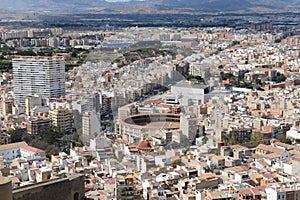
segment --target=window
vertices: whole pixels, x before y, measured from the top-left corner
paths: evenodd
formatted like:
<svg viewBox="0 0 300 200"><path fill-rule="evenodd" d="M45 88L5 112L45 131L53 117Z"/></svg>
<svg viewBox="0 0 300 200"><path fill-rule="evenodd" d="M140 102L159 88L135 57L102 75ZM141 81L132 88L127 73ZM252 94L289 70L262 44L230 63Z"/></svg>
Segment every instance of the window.
<svg viewBox="0 0 300 200"><path fill-rule="evenodd" d="M79 193L77 191L74 195L74 200L79 200Z"/></svg>

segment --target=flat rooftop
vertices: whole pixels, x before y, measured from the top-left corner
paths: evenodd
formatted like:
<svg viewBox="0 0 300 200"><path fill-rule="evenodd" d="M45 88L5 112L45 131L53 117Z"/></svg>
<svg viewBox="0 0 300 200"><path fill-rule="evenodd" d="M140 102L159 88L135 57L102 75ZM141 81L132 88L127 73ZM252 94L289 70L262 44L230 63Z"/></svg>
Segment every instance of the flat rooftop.
<svg viewBox="0 0 300 200"><path fill-rule="evenodd" d="M195 83L191 81L188 81L184 80L179 82L173 86L171 87L178 87L187 88L200 89L204 89L210 87L207 85L199 83Z"/></svg>

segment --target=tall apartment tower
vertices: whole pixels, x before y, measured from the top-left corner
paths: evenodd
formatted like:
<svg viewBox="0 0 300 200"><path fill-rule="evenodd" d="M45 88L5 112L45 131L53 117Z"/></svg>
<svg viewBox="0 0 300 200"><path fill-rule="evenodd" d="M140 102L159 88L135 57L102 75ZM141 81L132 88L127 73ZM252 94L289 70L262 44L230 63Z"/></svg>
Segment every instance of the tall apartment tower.
<svg viewBox="0 0 300 200"><path fill-rule="evenodd" d="M65 65L64 58L56 56L50 57L44 57L38 56L34 57L28 56L15 57L12 61L13 67L13 78L15 99L15 103L24 106L26 97L31 97L36 94L40 95L44 98L55 98L64 97L65 93Z"/></svg>

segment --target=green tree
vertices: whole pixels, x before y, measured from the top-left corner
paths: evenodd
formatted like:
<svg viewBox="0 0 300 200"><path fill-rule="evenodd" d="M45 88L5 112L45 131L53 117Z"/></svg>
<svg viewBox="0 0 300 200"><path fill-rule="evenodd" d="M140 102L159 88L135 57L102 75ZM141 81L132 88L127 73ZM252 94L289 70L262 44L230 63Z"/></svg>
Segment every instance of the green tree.
<svg viewBox="0 0 300 200"><path fill-rule="evenodd" d="M5 72L12 69L12 61L10 60L0 60L0 73L1 71L5 71Z"/></svg>
<svg viewBox="0 0 300 200"><path fill-rule="evenodd" d="M32 50L23 50L25 51L20 51L19 50L18 55L25 56L37 56L37 54Z"/></svg>
<svg viewBox="0 0 300 200"><path fill-rule="evenodd" d="M261 141L263 138L263 134L260 132L253 132L251 135L251 141L256 141L254 142L258 141Z"/></svg>
<svg viewBox="0 0 300 200"><path fill-rule="evenodd" d="M73 58L76 58L78 56L76 51L74 49L71 54L72 59Z"/></svg>
<svg viewBox="0 0 300 200"><path fill-rule="evenodd" d="M276 140L277 138L280 142L288 144L292 144L292 140L286 137L286 135L282 134L280 134L276 136Z"/></svg>
<svg viewBox="0 0 300 200"><path fill-rule="evenodd" d="M286 80L286 76L283 74L279 72L277 72L276 76L273 77L272 80L273 81L277 83L280 83L285 81Z"/></svg>
<svg viewBox="0 0 300 200"><path fill-rule="evenodd" d="M24 141L23 140L24 131L20 130L16 130L12 128L9 128L6 133L10 135L11 137L11 141L12 143Z"/></svg>
<svg viewBox="0 0 300 200"><path fill-rule="evenodd" d="M220 73L222 80L228 80L226 79L235 80L236 78L233 74L229 73L226 73L222 72Z"/></svg>

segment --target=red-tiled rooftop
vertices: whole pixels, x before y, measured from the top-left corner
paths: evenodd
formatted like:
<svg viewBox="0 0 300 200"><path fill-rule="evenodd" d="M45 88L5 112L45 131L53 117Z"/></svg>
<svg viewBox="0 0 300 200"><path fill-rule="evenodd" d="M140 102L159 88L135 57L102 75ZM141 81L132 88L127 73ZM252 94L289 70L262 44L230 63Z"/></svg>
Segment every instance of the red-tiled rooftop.
<svg viewBox="0 0 300 200"><path fill-rule="evenodd" d="M21 146L23 147L19 147L28 151L29 151L37 153L42 153L46 152L42 150L31 146Z"/></svg>
<svg viewBox="0 0 300 200"><path fill-rule="evenodd" d="M105 181L105 184L115 184L115 178L110 178L106 179L102 179Z"/></svg>
<svg viewBox="0 0 300 200"><path fill-rule="evenodd" d="M269 179L273 178L277 178L278 177L274 174L270 173L264 173L266 174L262 174L265 178Z"/></svg>
<svg viewBox="0 0 300 200"><path fill-rule="evenodd" d="M2 145L0 145L0 151L5 150L19 148L27 145L27 143L25 142L19 142L15 143L8 144Z"/></svg>
<svg viewBox="0 0 300 200"><path fill-rule="evenodd" d="M202 167L207 167L209 165L205 162L199 162L199 165ZM196 159L196 161L197 161L197 160Z"/></svg>
<svg viewBox="0 0 300 200"><path fill-rule="evenodd" d="M140 142L139 143L137 146L138 149L152 148L152 147L149 140L144 140Z"/></svg>
<svg viewBox="0 0 300 200"><path fill-rule="evenodd" d="M186 173L186 171L182 169L178 170L175 170L175 172L176 172L182 175L182 174Z"/></svg>
<svg viewBox="0 0 300 200"><path fill-rule="evenodd" d="M259 196L260 195L260 191L258 189L254 188L252 189L247 189L239 192L239 194L246 195L252 195Z"/></svg>
<svg viewBox="0 0 300 200"><path fill-rule="evenodd" d="M200 179L211 179L217 177L215 173L209 173L205 174L200 174Z"/></svg>
<svg viewBox="0 0 300 200"><path fill-rule="evenodd" d="M231 167L224 169L227 171L239 172L248 170L250 169L246 166L234 166L236 167Z"/></svg>
<svg viewBox="0 0 300 200"><path fill-rule="evenodd" d="M156 105L163 102L163 100L161 99L157 99L155 100L151 100L144 102L145 105L150 104Z"/></svg>

